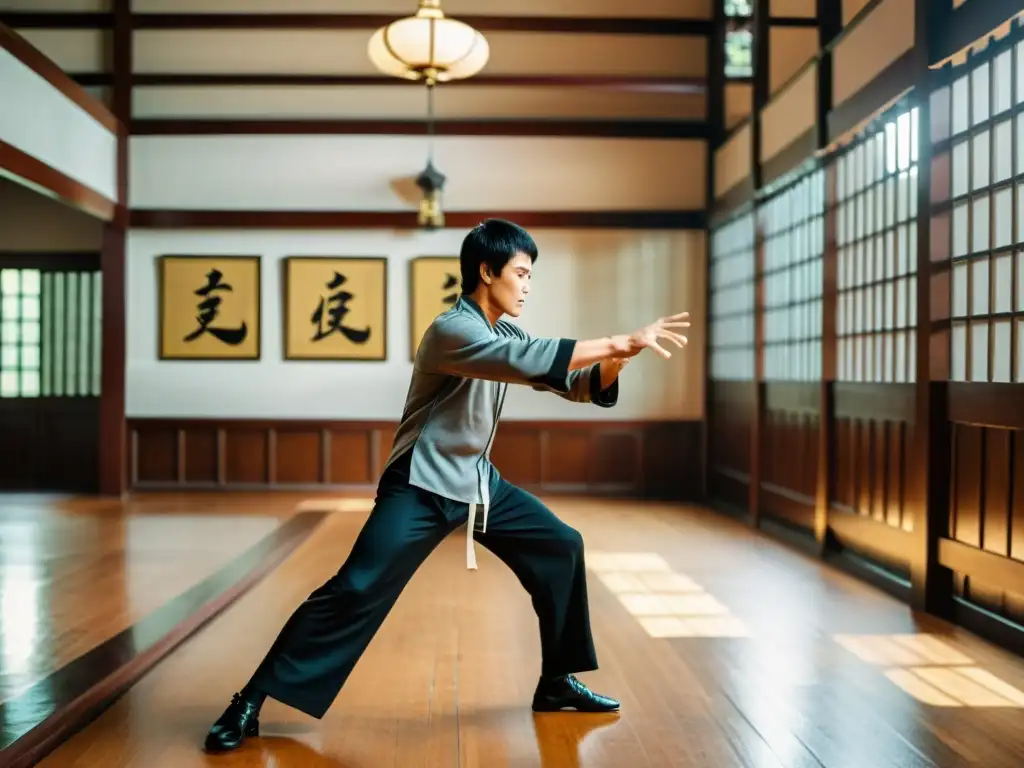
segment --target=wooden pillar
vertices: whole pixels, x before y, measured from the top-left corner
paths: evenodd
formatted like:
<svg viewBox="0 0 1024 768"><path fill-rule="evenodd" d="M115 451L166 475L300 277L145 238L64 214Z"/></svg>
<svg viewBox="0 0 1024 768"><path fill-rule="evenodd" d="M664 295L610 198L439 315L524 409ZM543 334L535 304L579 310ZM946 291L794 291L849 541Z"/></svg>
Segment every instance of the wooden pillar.
<svg viewBox="0 0 1024 768"><path fill-rule="evenodd" d="M112 113L120 122L117 147L117 208L114 219L105 225L101 253L102 305L102 372L100 406L99 451L99 489L101 494L120 497L127 491L126 472L125 388L126 352L125 344L126 308L125 266L128 217L128 143L131 115L131 82L132 40L130 0L114 0Z"/></svg>
<svg viewBox="0 0 1024 768"><path fill-rule="evenodd" d="M937 345L950 343L945 333L932 337L931 198L931 104L932 76L928 68L937 33L949 14L936 14L931 0L915 0L915 59L919 138L917 252L916 404L911 474L908 478L908 498L913 512L913 547L910 560L912 607L942 616L949 616L952 596L952 573L938 563L938 543L949 534L950 439L947 402L948 371L941 370L942 350Z"/></svg>
<svg viewBox="0 0 1024 768"><path fill-rule="evenodd" d="M705 208L710 212L714 210L715 196L715 152L722 142L725 134L725 13L723 3L714 3L712 26L707 48L707 85L706 108L707 133L706 188ZM713 398L711 368L711 328L710 320L712 308L711 262L712 246L709 226L708 237L705 246L705 316L704 321L705 343L704 370L704 403L702 445L702 497L706 502L710 497L711 443L711 413Z"/></svg>
<svg viewBox="0 0 1024 768"><path fill-rule="evenodd" d="M749 504L751 525L760 526L760 500L762 439L765 410L764 357L764 288L762 275L764 267L764 237L759 218L756 197L763 184L761 149L761 113L769 101L770 45L769 37L770 0L756 0L754 7L753 61L752 146L751 150L754 196L753 209L755 232L755 315L754 332L755 360L753 422L751 433L751 462Z"/></svg>
<svg viewBox="0 0 1024 768"><path fill-rule="evenodd" d="M835 435L834 400L837 346L836 323L837 288L837 226L835 206L837 177L835 164L830 162L823 172L824 199L823 234L821 373L819 402L818 467L814 521L814 536L819 553L824 553L828 536L828 512L834 493L835 461ZM816 133L816 145L820 149L828 145L828 114L832 107L832 59L830 54L820 57L818 67ZM817 15L819 38L819 49L823 50L841 32L841 5L833 0L818 0Z"/></svg>

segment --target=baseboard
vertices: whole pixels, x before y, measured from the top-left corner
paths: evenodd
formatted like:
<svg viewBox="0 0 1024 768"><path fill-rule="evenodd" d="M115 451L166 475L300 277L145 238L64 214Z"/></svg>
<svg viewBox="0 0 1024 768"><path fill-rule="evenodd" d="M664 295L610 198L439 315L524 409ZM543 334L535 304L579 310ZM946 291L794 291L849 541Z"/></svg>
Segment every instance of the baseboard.
<svg viewBox="0 0 1024 768"><path fill-rule="evenodd" d="M879 589L900 601L909 605L911 597L911 582L901 575L881 566L862 556L850 550L837 550L826 548L824 558L827 563L848 574Z"/></svg>
<svg viewBox="0 0 1024 768"><path fill-rule="evenodd" d="M1017 624L960 598L954 597L952 607L952 618L954 622L977 635L1019 656L1024 657L1024 627Z"/></svg>

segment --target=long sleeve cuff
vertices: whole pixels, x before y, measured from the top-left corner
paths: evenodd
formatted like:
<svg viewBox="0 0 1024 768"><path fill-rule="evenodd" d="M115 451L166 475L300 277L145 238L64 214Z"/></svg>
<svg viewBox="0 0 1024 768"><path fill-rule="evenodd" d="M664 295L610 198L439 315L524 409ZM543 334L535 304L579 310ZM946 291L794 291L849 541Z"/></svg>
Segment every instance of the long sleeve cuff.
<svg viewBox="0 0 1024 768"><path fill-rule="evenodd" d="M606 389L602 390L601 383L601 378L600 365L595 365L592 369L590 380L590 388L591 402L596 405L602 407L612 407L617 403L619 388L619 383L617 375L612 384Z"/></svg>
<svg viewBox="0 0 1024 768"><path fill-rule="evenodd" d="M533 383L549 387L559 393L565 393L569 391L568 382L569 367L576 342L576 340L563 338L559 339L554 359L550 368L547 373L532 380Z"/></svg>

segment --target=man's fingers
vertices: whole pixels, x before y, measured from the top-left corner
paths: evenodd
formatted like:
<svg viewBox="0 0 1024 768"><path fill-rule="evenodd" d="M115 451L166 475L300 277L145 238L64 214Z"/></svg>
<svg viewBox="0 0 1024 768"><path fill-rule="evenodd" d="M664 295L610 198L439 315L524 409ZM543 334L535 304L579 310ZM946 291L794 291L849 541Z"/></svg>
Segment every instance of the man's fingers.
<svg viewBox="0 0 1024 768"><path fill-rule="evenodd" d="M685 336L671 332L672 331L662 330L658 335L663 338L669 339L679 347L682 348L687 344L687 340Z"/></svg>
<svg viewBox="0 0 1024 768"><path fill-rule="evenodd" d="M686 328L692 325L688 322L665 322L667 323L662 323L660 327L665 328Z"/></svg>
<svg viewBox="0 0 1024 768"><path fill-rule="evenodd" d="M689 317L689 312L683 312L663 318L664 321L672 321L687 320Z"/></svg>
<svg viewBox="0 0 1024 768"><path fill-rule="evenodd" d="M656 340L651 340L647 346L652 349L658 354L667 360L671 357L671 353L664 349L658 344Z"/></svg>

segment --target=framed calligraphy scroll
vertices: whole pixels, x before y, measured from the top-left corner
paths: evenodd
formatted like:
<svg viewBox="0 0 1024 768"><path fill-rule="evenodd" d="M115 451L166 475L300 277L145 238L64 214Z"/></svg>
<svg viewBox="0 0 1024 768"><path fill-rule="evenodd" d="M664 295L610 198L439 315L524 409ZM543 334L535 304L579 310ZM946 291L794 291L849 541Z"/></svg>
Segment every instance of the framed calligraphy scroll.
<svg viewBox="0 0 1024 768"><path fill-rule="evenodd" d="M284 325L284 358L291 360L386 361L387 345L387 259L383 257L319 257L296 256L285 258Z"/></svg>
<svg viewBox="0 0 1024 768"><path fill-rule="evenodd" d="M460 262L458 257L431 257L418 257L410 261L410 359L414 359L423 334L437 316L451 307L456 301L461 293L461 279Z"/></svg>
<svg viewBox="0 0 1024 768"><path fill-rule="evenodd" d="M261 348L261 261L259 256L187 255L167 255L159 258L158 276L159 360L259 360Z"/></svg>

